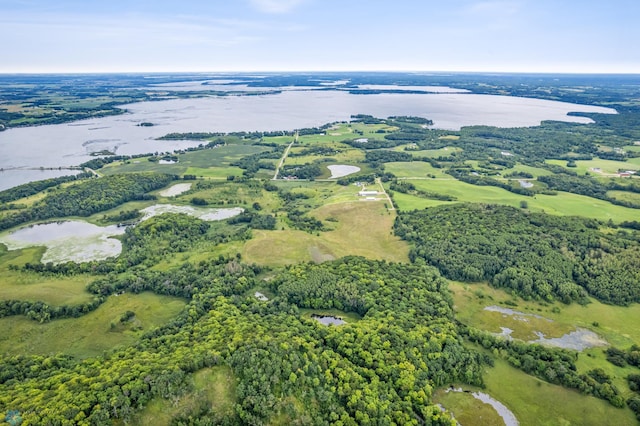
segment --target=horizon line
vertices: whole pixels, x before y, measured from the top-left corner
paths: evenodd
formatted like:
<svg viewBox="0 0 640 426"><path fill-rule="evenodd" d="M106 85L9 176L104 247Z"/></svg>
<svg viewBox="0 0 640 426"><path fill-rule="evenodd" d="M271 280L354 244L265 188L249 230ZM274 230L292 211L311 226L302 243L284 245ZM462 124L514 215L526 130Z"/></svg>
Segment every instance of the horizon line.
<svg viewBox="0 0 640 426"><path fill-rule="evenodd" d="M421 74L494 74L499 75L510 74L533 75L619 75L632 76L636 75L640 76L640 71L537 71L515 71L463 70L359 70L288 70L284 69L280 70L257 70L228 70L224 71L208 70L209 71L197 70L190 71L184 70L129 70L105 71L0 71L0 75L90 75L121 74L234 74L253 73L276 74L288 73L297 74L303 74L307 73L311 74L334 73L338 74L373 73Z"/></svg>

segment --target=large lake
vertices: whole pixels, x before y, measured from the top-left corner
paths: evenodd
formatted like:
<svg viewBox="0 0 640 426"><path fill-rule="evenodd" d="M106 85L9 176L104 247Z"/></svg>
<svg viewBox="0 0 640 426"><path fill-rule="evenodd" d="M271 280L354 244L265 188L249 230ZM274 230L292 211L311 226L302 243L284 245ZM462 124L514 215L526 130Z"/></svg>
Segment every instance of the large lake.
<svg viewBox="0 0 640 426"><path fill-rule="evenodd" d="M0 190L43 176L38 170L24 171L29 168L70 166L77 165L92 158L90 154L104 149L121 154L133 154L159 151L165 152L197 145L194 141L158 141L154 139L171 132L215 132L289 130L297 128L318 126L329 122L349 120L352 114L366 114L382 117L397 115L409 115L425 117L434 120L434 127L444 129L458 129L463 126L482 124L503 127L537 126L543 120L556 120L587 123L590 119L583 117L566 116L568 112L586 112L615 113L614 109L535 99L463 93L415 94L389 93L366 95L357 95L339 90L292 90L274 94L246 96L222 96L137 103L121 106L129 112L123 115L86 120L63 124L11 129L0 133L0 178ZM15 169L23 169L18 176L10 177ZM138 126L143 122L151 122L155 126Z"/></svg>

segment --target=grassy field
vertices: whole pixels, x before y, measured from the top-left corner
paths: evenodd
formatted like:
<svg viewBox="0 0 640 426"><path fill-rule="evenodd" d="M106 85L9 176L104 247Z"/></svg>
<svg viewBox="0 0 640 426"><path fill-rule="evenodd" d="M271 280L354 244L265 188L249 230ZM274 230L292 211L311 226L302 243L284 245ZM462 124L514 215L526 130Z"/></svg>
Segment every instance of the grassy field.
<svg viewBox="0 0 640 426"><path fill-rule="evenodd" d="M455 179L449 175L445 174L443 169L434 168L430 163L415 161L417 162L391 162L385 164L385 171L392 173L399 178L425 178L429 175L433 175L437 178L446 179Z"/></svg>
<svg viewBox="0 0 640 426"><path fill-rule="evenodd" d="M639 159L631 159L626 162L610 160L596 159L591 160L580 160L576 161L576 168L570 168L580 174L586 174L587 172L593 176L617 174L619 169L626 170L638 170L638 166L640 163L633 161ZM566 167L566 161L560 160L547 160L547 163Z"/></svg>
<svg viewBox="0 0 640 426"><path fill-rule="evenodd" d="M80 304L91 300L93 296L85 290L86 286L96 278L86 275L79 275L66 277L44 276L31 272L10 270L8 265L23 265L28 262L37 263L45 249L41 247L35 247L18 250L7 251L5 246L0 243L0 274L3 278L0 282L0 300L11 300L42 301L52 306L71 305Z"/></svg>
<svg viewBox="0 0 640 426"><path fill-rule="evenodd" d="M544 333L547 338L558 337L573 331L578 327L592 330L613 346L625 349L640 341L640 331L636 325L635 319L640 318L640 304L627 307L606 305L594 300L586 306L576 304L566 305L558 302L544 305L513 298L502 290L493 288L485 284L466 284L450 282L449 287L454 296L456 316L463 323L495 333L501 333L500 327L507 327L513 330L512 337L524 340L536 340L535 330ZM629 367L617 367L607 361L602 347L594 347L583 351L578 358L577 366L579 372L585 372L595 368L601 368L612 377L614 385L626 396L630 396L630 391L625 378L630 373L638 374L636 369ZM485 307L492 305L510 308L528 315L514 316L485 310ZM538 315L544 318L537 318L531 315Z"/></svg>
<svg viewBox="0 0 640 426"><path fill-rule="evenodd" d="M358 255L374 259L385 259L391 261L408 261L408 245L391 234L394 217L384 206L383 202L359 202L330 204L313 211L312 215L320 220L333 219L329 223L335 229L315 235L296 230L274 231L254 230L254 238L246 243L242 252L243 260L252 263L271 265L285 265L298 262L315 261L319 262L349 255Z"/></svg>
<svg viewBox="0 0 640 426"><path fill-rule="evenodd" d="M59 352L82 358L100 355L105 351L118 346L125 346L134 343L143 333L167 322L178 314L186 304L184 300L150 293L134 294L126 293L119 296L112 296L96 310L78 318L61 319L41 324L21 316L0 318L0 352L11 354L50 354ZM127 311L132 311L136 314L133 320L125 324L120 323L119 319Z"/></svg>
<svg viewBox="0 0 640 426"><path fill-rule="evenodd" d="M143 426L169 426L173 417L182 414L198 410L199 407L204 406L211 408L214 412L221 415L230 414L236 401L235 389L236 381L230 368L226 366L219 366L201 370L193 374L191 379L192 391L175 399L170 400L159 398L154 399L141 411L133 418L131 424Z"/></svg>
<svg viewBox="0 0 640 426"><path fill-rule="evenodd" d="M635 343L640 342L640 329L636 325L635 319L640 318L640 305L636 304L627 307L603 304L594 299L588 305L584 306L575 303L568 305L558 302L551 304L542 305L532 301L524 301L520 299L515 299L504 291L482 283L466 284L450 282L449 287L453 294L456 307L457 317L462 321L493 332L500 332L500 326L507 326L505 321L509 317L493 312L484 311L485 306L498 305L526 313L539 315L554 321L544 327L551 337L557 337L576 327L581 327L590 329L600 335L611 344L618 347L626 348ZM514 329L514 335L528 336L531 329L535 327L538 323L527 321L511 321L509 327Z"/></svg>
<svg viewBox="0 0 640 426"><path fill-rule="evenodd" d="M518 164L510 169L505 170L503 173L504 174L515 172L524 172L532 174L534 177L551 175L553 174L551 171L541 168L534 167L522 164Z"/></svg>
<svg viewBox="0 0 640 426"><path fill-rule="evenodd" d="M628 408L621 409L613 407L606 401L579 393L556 385L550 384L528 375L508 365L506 361L497 358L494 368L486 368L484 377L486 388L482 391L487 393L508 407L514 414L522 426L569 426L632 425L637 423L632 412ZM455 415L457 407L449 407Z"/></svg>
<svg viewBox="0 0 640 426"><path fill-rule="evenodd" d="M245 156L265 151L270 148L250 145L235 144L233 145L227 145L216 148L200 150L177 155L179 162L174 164L160 164L157 162L148 161L147 157L143 157L123 162L116 162L103 167L99 172L106 175L120 173L149 171L152 172L167 173L179 175L188 174L187 172L190 168L194 171L198 171L201 173L190 173L198 176L217 177L231 175L237 175L239 169L234 167L229 168L230 164ZM210 175L205 175L205 171Z"/></svg>
<svg viewBox="0 0 640 426"><path fill-rule="evenodd" d="M488 426L496 426L505 424L498 412L489 404L483 402L473 397L470 393L448 392L442 388L434 393L433 401L439 403L449 411L461 425Z"/></svg>
<svg viewBox="0 0 640 426"><path fill-rule="evenodd" d="M501 204L519 207L521 201L526 201L529 210L559 215L579 215L604 221L612 220L616 222L638 220L638 210L615 205L602 200L575 194L560 192L556 195L537 194L534 198L515 194L498 187L473 185L453 179L427 179L425 180L409 180L419 189L444 194L456 197L458 202L467 202ZM394 198L400 210L422 209L428 207L445 203L441 201L420 198L405 194L395 194Z"/></svg>
<svg viewBox="0 0 640 426"><path fill-rule="evenodd" d="M410 145L402 145L392 148L393 151L400 152L405 152L410 154L414 157L427 157L431 158L446 157L450 156L455 153L462 152L462 148L452 147L446 147L438 149L422 150L417 149L413 149L413 145L409 144Z"/></svg>
<svg viewBox="0 0 640 426"><path fill-rule="evenodd" d="M607 196L611 197L618 200L626 201L635 203L640 204L640 194L624 191L608 191ZM638 216L640 217L640 213Z"/></svg>

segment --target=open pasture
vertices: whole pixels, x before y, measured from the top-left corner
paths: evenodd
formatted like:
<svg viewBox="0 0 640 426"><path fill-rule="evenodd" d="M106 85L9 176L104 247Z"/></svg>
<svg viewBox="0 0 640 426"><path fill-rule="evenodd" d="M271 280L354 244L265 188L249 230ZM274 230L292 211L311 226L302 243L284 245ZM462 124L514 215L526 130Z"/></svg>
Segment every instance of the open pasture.
<svg viewBox="0 0 640 426"><path fill-rule="evenodd" d="M314 235L297 230L271 231L257 230L253 232L254 238L245 244L242 254L243 260L253 263L277 266L309 261L321 262L349 255L358 255L373 259L385 259L391 261L408 261L408 245L391 233L394 216L388 212L382 201L370 202L361 202L329 204L313 211L311 215L326 222L335 229Z"/></svg>
<svg viewBox="0 0 640 426"><path fill-rule="evenodd" d="M385 171L389 172L400 178L421 178L423 179L432 176L442 179L455 179L452 177L444 173L444 170L433 167L430 163L418 161L413 162L391 162L385 164Z"/></svg>
<svg viewBox="0 0 640 426"><path fill-rule="evenodd" d="M640 318L640 305L635 304L627 307L604 304L594 299L588 305L584 306L575 303L568 305L558 302L543 305L536 302L514 298L502 289L497 289L483 283L466 284L454 282L449 282L449 288L453 293L456 309L456 316L463 322L494 332L500 332L500 326L506 326L505 317L498 313L483 310L488 306L496 305L506 307L526 314L539 315L552 321L545 326L549 336L559 336L576 327L591 329L611 344L617 347L628 348L632 343L640 341L640 331L633 320L629 322L629 318ZM514 326L514 336L529 336L532 329L536 324L529 321L511 321L510 324Z"/></svg>
<svg viewBox="0 0 640 426"><path fill-rule="evenodd" d="M91 300L93 296L85 290L86 286L96 278L85 275L78 275L65 277L45 276L31 272L13 270L9 269L9 265L21 266L27 263L37 263L44 252L44 247L33 247L17 250L7 251L5 246L0 244L0 272L2 279L0 283L0 300L12 300L41 301L53 306L72 305L81 304Z"/></svg>
<svg viewBox="0 0 640 426"><path fill-rule="evenodd" d="M204 176L207 172L217 178L221 173L225 178L228 175L239 175L238 168L229 168L231 164L245 156L254 154L268 150L270 148L258 146L239 144L219 146L215 148L205 149L178 154L178 162L171 164L161 164L155 161L149 161L147 157L142 157L120 162L115 162L104 167L99 171L107 175L109 174L150 171L149 172L167 173L179 175L190 174L186 171L190 168L200 173L191 173L200 176ZM221 167L224 170L214 170Z"/></svg>
<svg viewBox="0 0 640 426"><path fill-rule="evenodd" d="M144 333L167 322L177 315L186 304L183 299L146 293L136 294L126 293L119 296L110 296L106 302L95 310L77 318L58 319L42 324L22 316L15 316L0 318L0 352L17 355L64 353L80 358L85 358L99 355L103 352L119 346L126 346L135 342ZM123 324L119 319L128 311L135 312L135 318Z"/></svg>
<svg viewBox="0 0 640 426"><path fill-rule="evenodd" d="M604 221L610 220L617 222L637 220L638 210L615 205L605 201L585 196L563 192L559 192L555 195L538 194L532 197L515 194L498 187L473 185L453 179L428 179L426 180L409 180L418 189L456 197L457 202L468 202L509 205L515 207L520 207L521 202L526 202L529 210L558 215L578 215ZM441 201L425 199L405 194L396 194L394 197L399 208L404 211L424 208L445 203Z"/></svg>
<svg viewBox="0 0 640 426"><path fill-rule="evenodd" d="M605 401L594 397L581 394L574 390L567 389L557 385L550 384L527 374L510 366L507 362L501 359L496 359L494 368L486 368L484 377L486 388L482 391L489 394L507 406L514 414L522 426L531 425L554 426L560 425L575 426L626 425L631 425L637 422L632 412L627 408L622 409L614 407ZM455 406L450 409L455 413Z"/></svg>
<svg viewBox="0 0 640 426"><path fill-rule="evenodd" d="M595 177L611 177L617 175L619 170L638 170L640 167L640 162L634 160L640 160L635 158L633 158L625 162L621 161L607 160L597 158L592 160L579 160L575 161L576 167L568 167L569 170L573 170L582 175L588 173ZM547 163L566 167L567 162L563 160L547 160Z"/></svg>

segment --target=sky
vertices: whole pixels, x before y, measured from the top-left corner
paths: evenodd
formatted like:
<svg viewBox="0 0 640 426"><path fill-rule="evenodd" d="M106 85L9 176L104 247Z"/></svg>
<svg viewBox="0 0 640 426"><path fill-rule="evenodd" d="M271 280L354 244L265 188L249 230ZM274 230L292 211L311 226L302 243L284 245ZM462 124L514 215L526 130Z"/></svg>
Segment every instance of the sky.
<svg viewBox="0 0 640 426"><path fill-rule="evenodd" d="M640 73L640 0L632 0L245 0L0 0L0 73L95 72L222 72L245 71L424 71L619 73Z"/></svg>

